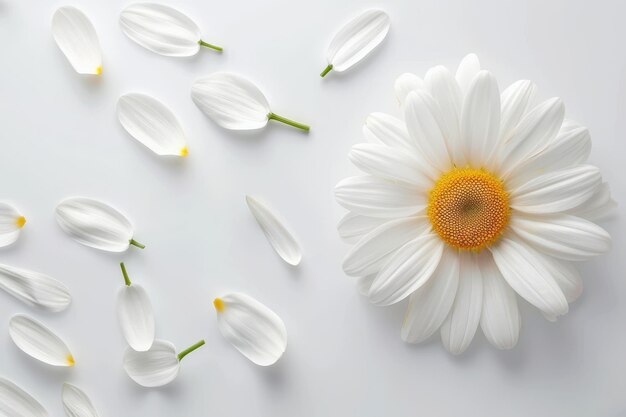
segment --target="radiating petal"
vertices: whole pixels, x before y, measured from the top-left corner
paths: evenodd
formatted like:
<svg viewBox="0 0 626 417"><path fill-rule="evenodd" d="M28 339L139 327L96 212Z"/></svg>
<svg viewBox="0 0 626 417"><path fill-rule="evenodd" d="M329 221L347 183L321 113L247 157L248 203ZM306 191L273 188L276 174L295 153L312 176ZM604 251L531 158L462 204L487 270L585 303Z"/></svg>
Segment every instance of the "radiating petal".
<svg viewBox="0 0 626 417"><path fill-rule="evenodd" d="M382 267L371 287L369 293L370 302L376 305L383 306L394 304L404 299L427 282L431 277L439 264L443 251L444 245L438 235L430 233L420 236L399 248Z"/></svg>
<svg viewBox="0 0 626 417"><path fill-rule="evenodd" d="M548 145L556 136L560 129L564 119L564 106L562 100L558 98L552 98L538 105L524 116L515 128L513 133L509 140L502 144L499 149L498 164L500 173L504 178L518 165Z"/></svg>
<svg viewBox="0 0 626 417"><path fill-rule="evenodd" d="M464 100L460 126L462 145L468 163L474 167L484 167L491 168L490 159L497 146L500 126L500 114L501 110L500 95L496 79L490 72L482 70L478 73L470 85Z"/></svg>
<svg viewBox="0 0 626 417"><path fill-rule="evenodd" d="M611 197L610 189L608 183L604 182L599 186L591 197L581 204L568 211L571 214L588 219L588 220L593 221L600 220L615 212L617 204Z"/></svg>
<svg viewBox="0 0 626 417"><path fill-rule="evenodd" d="M42 405L29 394L19 387L7 379L0 377L0 412L2 416L11 417L48 417L49 415Z"/></svg>
<svg viewBox="0 0 626 417"><path fill-rule="evenodd" d="M218 326L221 333L234 347L255 364L262 366L268 366L273 364L283 355L287 345L287 334L285 325L279 316L267 307L256 300L242 293L230 293L215 300L214 302L217 312Z"/></svg>
<svg viewBox="0 0 626 417"><path fill-rule="evenodd" d="M118 319L124 336L130 347L137 351L148 351L154 342L155 334L155 320L152 305L146 291L139 285L133 284L124 286L120 291L118 295L117 308Z"/></svg>
<svg viewBox="0 0 626 417"><path fill-rule="evenodd" d="M499 137L500 145L509 140L521 120L528 112L532 107L537 88L535 84L528 80L519 80L508 87L501 93L501 120Z"/></svg>
<svg viewBox="0 0 626 417"><path fill-rule="evenodd" d="M144 352L138 352L129 347L125 352L123 360L123 367L129 377L138 384L145 387L156 387L166 385L176 378L179 372L180 364L175 347L171 342L163 340L156 339L149 350Z"/></svg>
<svg viewBox="0 0 626 417"><path fill-rule="evenodd" d="M361 277L357 277L357 288L360 294L367 297L369 293L372 284L377 275L378 274L372 274L365 276Z"/></svg>
<svg viewBox="0 0 626 417"><path fill-rule="evenodd" d="M465 95L469 89L470 85L478 73L480 72L481 68L479 60L476 54L472 53L465 56L460 63L455 76L456 80L459 85L462 94Z"/></svg>
<svg viewBox="0 0 626 417"><path fill-rule="evenodd" d="M199 27L188 16L173 8L165 5L153 3L134 3L124 9L120 14L120 22L123 32L132 40L147 49L162 55L180 57L195 55L199 51L201 35Z"/></svg>
<svg viewBox="0 0 626 417"><path fill-rule="evenodd" d="M126 131L133 137L158 155L167 155L186 156L188 151L185 135L179 122L171 110L158 100L147 95L136 93L128 93L119 98L117 104L117 113L118 119Z"/></svg>
<svg viewBox="0 0 626 417"><path fill-rule="evenodd" d="M524 212L544 214L560 212L572 209L586 201L593 195L601 184L601 176L598 168L590 165L581 165L575 167L547 173L533 179L510 192L510 200L511 208Z"/></svg>
<svg viewBox="0 0 626 417"><path fill-rule="evenodd" d="M414 186L395 183L372 176L347 177L335 186L335 196L338 203L347 209L366 216L390 218L413 215L423 210L426 204L426 194L417 192Z"/></svg>
<svg viewBox="0 0 626 417"><path fill-rule="evenodd" d="M573 261L585 260L604 253L610 249L611 243L611 237L604 229L585 219L565 214L561 214L538 216L519 215L511 216L510 227L515 233L536 249L556 258Z"/></svg>
<svg viewBox="0 0 626 417"><path fill-rule="evenodd" d="M394 86L396 97L401 107L404 105L406 98L410 92L418 90L424 88L424 81L419 77L414 74L410 73L404 73L399 76L395 81Z"/></svg>
<svg viewBox="0 0 626 417"><path fill-rule="evenodd" d="M402 339L409 343L420 343L428 338L438 330L448 315L455 298L459 281L459 256L458 251L447 246L443 250L442 257L436 270L428 281L414 292L409 298L409 302L402 326L401 335Z"/></svg>
<svg viewBox="0 0 626 417"><path fill-rule="evenodd" d="M100 201L82 197L64 199L56 208L56 219L61 228L76 241L86 246L113 252L122 252L127 250L133 237L133 228L129 220L121 213L114 208Z"/></svg>
<svg viewBox="0 0 626 417"><path fill-rule="evenodd" d="M425 157L433 166L441 171L446 171L450 168L452 163L441 128L443 121L438 105L430 94L423 90L418 90L410 93L406 100L405 107L405 119L408 132L418 148Z"/></svg>
<svg viewBox="0 0 626 417"><path fill-rule="evenodd" d="M377 273L382 266L389 258L391 254L406 243L424 233L431 228L427 216L420 216L418 217L413 217L391 220L376 228L367 234L355 245L350 249L345 258L343 264L343 270L348 275L355 276L359 276Z"/></svg>
<svg viewBox="0 0 626 417"><path fill-rule="evenodd" d="M9 324L9 334L14 343L24 352L32 357L50 365L57 366L73 366L75 361L69 349L64 341L41 323L25 315L18 314L12 317Z"/></svg>
<svg viewBox="0 0 626 417"><path fill-rule="evenodd" d="M353 146L349 154L349 158L354 165L366 174L393 181L398 181L415 186L416 191L427 193L432 188L433 182L423 168L420 161L404 150L383 145L371 143L361 143Z"/></svg>
<svg viewBox="0 0 626 417"><path fill-rule="evenodd" d="M55 312L64 310L71 303L71 296L67 287L62 283L46 275L36 272L10 266L0 264L0 288L24 303L42 308L42 309Z"/></svg>
<svg viewBox="0 0 626 417"><path fill-rule="evenodd" d="M499 349L511 349L517 344L521 323L521 315L518 307L516 294L507 283L503 277L490 254L486 254L480 258L480 268L483 279L483 303L480 324L484 334L488 341L495 347Z"/></svg>
<svg viewBox="0 0 626 417"><path fill-rule="evenodd" d="M466 161L465 156L462 150L462 145L460 135L460 121L462 106L462 94L458 84L455 79L453 74L444 66L436 66L427 72L425 78L425 88L431 95L437 103L441 113L441 129L453 162L458 166L466 166Z"/></svg>
<svg viewBox="0 0 626 417"><path fill-rule="evenodd" d="M8 246L13 243L19 238L20 232L26 221L25 217L14 207L11 205L6 203L0 202L0 247Z"/></svg>
<svg viewBox="0 0 626 417"><path fill-rule="evenodd" d="M65 6L56 10L52 19L52 34L57 44L75 70L81 74L94 74L99 75L102 71L102 59L100 46L97 34L92 24L85 14L77 8L70 6Z"/></svg>
<svg viewBox="0 0 626 417"><path fill-rule="evenodd" d="M478 265L478 261L475 254L464 251L460 253L459 283L455 298L449 314L441 327L441 333L442 343L449 352L456 355L464 352L469 346L474 336L480 320L482 308L483 296L483 286L481 272Z"/></svg>
<svg viewBox="0 0 626 417"><path fill-rule="evenodd" d="M250 81L236 74L225 72L218 72L197 79L192 86L191 96L196 106L216 123L224 128L234 130L250 130L262 128L267 124L270 107L263 93Z"/></svg>
<svg viewBox="0 0 626 417"><path fill-rule="evenodd" d="M363 59L377 47L385 39L390 27L390 20L388 15L382 10L371 9L365 11L342 27L335 35L328 48L327 53L327 60L329 65L332 65L332 70L339 72L345 71Z"/></svg>
<svg viewBox="0 0 626 417"><path fill-rule="evenodd" d="M68 417L98 417L98 414L88 396L79 388L69 383L63 383L62 400L65 412Z"/></svg>
<svg viewBox="0 0 626 417"><path fill-rule="evenodd" d="M383 144L395 148L403 149L413 154L417 149L413 142L410 138L406 129L404 122L388 114L375 112L370 114L367 118L363 127L363 132L365 139L369 142Z"/></svg>
<svg viewBox="0 0 626 417"><path fill-rule="evenodd" d="M338 232L341 238L350 243L355 243L368 233L388 220L383 218L370 217L348 212L339 222L337 226Z"/></svg>
<svg viewBox="0 0 626 417"><path fill-rule="evenodd" d="M583 292L583 284L581 274L572 263L566 261L562 261L546 256L543 260L545 265L549 272L563 292L564 296L569 304L577 300Z"/></svg>
<svg viewBox="0 0 626 417"><path fill-rule="evenodd" d="M267 207L251 196L246 196L246 202L251 212L256 219L265 235L273 248L282 259L289 264L295 266L300 263L302 257L302 253L298 243L291 233L286 227Z"/></svg>
<svg viewBox="0 0 626 417"><path fill-rule="evenodd" d="M527 245L520 241L502 237L499 242L490 247L495 262L504 278L514 291L531 304L548 315L556 317L566 314L568 310L568 304L563 292L555 280L545 260L546 256L539 253Z"/></svg>
<svg viewBox="0 0 626 417"><path fill-rule="evenodd" d="M549 142L547 146L539 152L528 158L514 169L507 180L507 186L512 189L516 188L527 182L533 178L545 173L572 167L576 165L583 164L589 156L591 149L591 141L589 132L585 127L569 128L569 123L567 128L562 127L555 140Z"/></svg>

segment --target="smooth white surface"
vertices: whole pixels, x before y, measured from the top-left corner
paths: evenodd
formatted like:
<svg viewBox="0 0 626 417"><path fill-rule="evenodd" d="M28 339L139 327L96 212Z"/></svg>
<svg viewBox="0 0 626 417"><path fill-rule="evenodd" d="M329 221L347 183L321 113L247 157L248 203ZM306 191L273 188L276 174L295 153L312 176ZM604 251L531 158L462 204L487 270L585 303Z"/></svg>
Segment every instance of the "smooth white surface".
<svg viewBox="0 0 626 417"><path fill-rule="evenodd" d="M0 36L4 39L0 69L0 161L3 199L21 208L28 221L17 244L0 250L0 262L44 272L68 284L74 298L69 309L53 316L31 309L0 293L0 373L33 394L53 415L62 415L59 397L64 380L84 388L102 416L336 416L494 415L519 416L626 416L626 269L624 227L626 179L624 175L626 91L625 4L618 1L555 0L405 1L294 1L170 2L197 22L206 38L226 49L223 54L204 49L193 58L167 58L153 53L128 40L119 27L118 14L128 2L83 0L73 3L88 15L97 29L103 51L104 71L101 78L77 75L54 43L49 29L53 11L62 3L37 4L0 0ZM420 346L406 345L399 337L405 303L389 308L375 308L357 292L355 279L344 276L340 265L348 247L341 242L334 227L344 212L333 199L333 187L340 179L357 173L346 158L352 144L362 141L362 125L369 112L384 111L400 116L392 84L398 75L411 70L421 76L433 65L443 64L453 70L466 52L477 52L484 67L495 74L502 87L524 77L537 82L541 100L557 95L564 99L567 116L590 128L593 144L591 162L600 167L621 207L613 220L601 223L613 234L613 251L582 266L585 291L567 315L553 324L521 302L523 318L519 344L513 351L496 351L479 334L465 354L453 358L437 341ZM158 335L182 347L205 337L207 345L188 356L175 383L151 391L137 386L122 370L124 342L116 321L115 304L121 259L152 296ZM266 94L274 112L312 125L309 135L274 122L260 132L238 133L221 129L198 110L189 97L192 80L218 70L233 71L253 79ZM244 358L219 335L211 301L216 295L240 290L264 302L285 320L290 342L284 357L272 368L259 368ZM83 195L107 201L127 214L135 226L136 239L148 246L142 251L132 246L125 254L105 253L79 245L62 232L54 220L54 206L65 197ZM178 115L189 140L189 157L173 160L160 158L128 137L114 116L117 97L128 91L141 91L160 98ZM373 54L349 72L318 77L325 64L325 50L334 32L357 12L372 7L384 8L393 20L389 36ZM25 312L46 322L70 343L78 363L71 369L51 369L22 354L9 339L7 327L11 314ZM290 225L304 250L299 268L289 267L274 253L244 203L246 193L268 200Z"/></svg>

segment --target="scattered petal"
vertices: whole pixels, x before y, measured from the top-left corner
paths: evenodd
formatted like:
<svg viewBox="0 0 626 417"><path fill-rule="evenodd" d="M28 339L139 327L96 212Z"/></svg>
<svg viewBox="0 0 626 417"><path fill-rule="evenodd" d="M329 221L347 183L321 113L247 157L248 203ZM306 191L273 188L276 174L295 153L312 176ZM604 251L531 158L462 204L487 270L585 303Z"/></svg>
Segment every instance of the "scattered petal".
<svg viewBox="0 0 626 417"><path fill-rule="evenodd" d="M130 93L119 97L117 104L117 116L121 124L129 134L158 155L164 155L187 156L188 152L185 135L179 122L171 110L159 101L147 95L136 93Z"/></svg>
<svg viewBox="0 0 626 417"><path fill-rule="evenodd" d="M145 387L155 387L168 384L176 378L179 372L180 364L175 347L171 342L162 340L156 339L149 350L142 352L138 352L129 347L124 354L123 366L128 376L138 384Z"/></svg>
<svg viewBox="0 0 626 417"><path fill-rule="evenodd" d="M0 288L24 303L42 308L42 309L54 312L62 311L71 303L71 297L69 291L65 285L58 281L46 275L36 272L10 266L0 264Z"/></svg>
<svg viewBox="0 0 626 417"><path fill-rule="evenodd" d="M12 317L9 324L9 334L14 343L24 352L32 357L50 365L57 366L71 367L75 364L75 360L65 342L41 323L26 315L19 314Z"/></svg>
<svg viewBox="0 0 626 417"><path fill-rule="evenodd" d="M11 417L48 417L49 415L42 405L29 394L19 387L7 379L0 377L0 412L2 416Z"/></svg>
<svg viewBox="0 0 626 417"><path fill-rule="evenodd" d="M0 202L0 247L7 246L15 242L19 237L21 230L26 223L26 219L16 208L9 204Z"/></svg>
<svg viewBox="0 0 626 417"><path fill-rule="evenodd" d="M57 44L75 70L81 74L89 74L100 75L102 72L102 59L100 46L97 34L92 24L85 14L77 8L70 6L65 6L56 10L53 16L52 23L52 34Z"/></svg>
<svg viewBox="0 0 626 417"><path fill-rule="evenodd" d="M63 383L62 400L65 412L68 417L98 417L98 414L88 396L84 392L74 385L67 383Z"/></svg>
<svg viewBox="0 0 626 417"><path fill-rule="evenodd" d="M146 291L139 285L131 283L123 263L120 263L126 284L118 293L117 308L118 317L122 331L127 342L131 348L137 351L148 351L154 342L155 334L155 320L152 305Z"/></svg>
<svg viewBox="0 0 626 417"><path fill-rule="evenodd" d="M369 54L385 39L390 27L390 20L388 15L382 10L371 9L364 12L350 21L335 35L328 48L327 53L327 58L328 66L321 74L322 78L331 70L342 72L348 69L359 62Z"/></svg>
<svg viewBox="0 0 626 417"><path fill-rule="evenodd" d="M254 363L261 366L268 366L274 364L284 353L287 343L287 334L285 326L280 317L267 307L254 299L242 293L231 293L214 300L214 305L217 311L218 326L222 335L238 350L245 356Z"/></svg>
<svg viewBox="0 0 626 417"><path fill-rule="evenodd" d="M267 207L251 196L246 196L246 202L251 212L256 219L271 245L279 256L286 262L291 265L296 266L300 263L302 256L300 246L291 233L284 225Z"/></svg>

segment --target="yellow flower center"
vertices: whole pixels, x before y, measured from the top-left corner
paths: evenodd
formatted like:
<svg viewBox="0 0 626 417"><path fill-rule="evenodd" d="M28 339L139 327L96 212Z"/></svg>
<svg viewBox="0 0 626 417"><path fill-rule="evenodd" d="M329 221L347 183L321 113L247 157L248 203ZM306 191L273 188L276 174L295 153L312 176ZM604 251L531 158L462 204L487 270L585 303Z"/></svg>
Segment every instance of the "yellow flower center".
<svg viewBox="0 0 626 417"><path fill-rule="evenodd" d="M495 242L500 236L508 223L510 212L508 195L501 180L489 171L483 169L463 168L453 168L438 179L429 194L427 213L434 230L446 243L458 249L479 250Z"/></svg>

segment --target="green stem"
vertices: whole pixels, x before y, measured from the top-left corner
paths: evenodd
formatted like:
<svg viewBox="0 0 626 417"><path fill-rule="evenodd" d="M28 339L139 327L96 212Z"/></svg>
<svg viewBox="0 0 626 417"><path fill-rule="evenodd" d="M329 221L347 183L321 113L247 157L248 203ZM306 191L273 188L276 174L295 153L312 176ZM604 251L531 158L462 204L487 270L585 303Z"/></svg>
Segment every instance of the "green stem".
<svg viewBox="0 0 626 417"><path fill-rule="evenodd" d="M333 65L331 64L329 64L321 73L320 75L322 78L326 76L333 68Z"/></svg>
<svg viewBox="0 0 626 417"><path fill-rule="evenodd" d="M276 120L278 121L297 128L301 129L305 131L309 131L310 130L310 126L296 122L278 115L271 112L266 116L271 120Z"/></svg>
<svg viewBox="0 0 626 417"><path fill-rule="evenodd" d="M122 271L126 287L127 286L131 286L131 280L130 280L125 267L124 262L120 262L120 266Z"/></svg>
<svg viewBox="0 0 626 417"><path fill-rule="evenodd" d="M144 249L145 247L146 246L138 242L133 239L132 238L129 242L130 244L135 246L141 249Z"/></svg>
<svg viewBox="0 0 626 417"><path fill-rule="evenodd" d="M222 50L223 52L223 48L215 45L213 45L203 41L204 40L199 40L198 43L199 45L216 50L221 52Z"/></svg>
<svg viewBox="0 0 626 417"><path fill-rule="evenodd" d="M200 340L200 341L186 349L182 351L178 354L178 360L180 361L188 354L192 352L200 347L205 344L205 340Z"/></svg>

